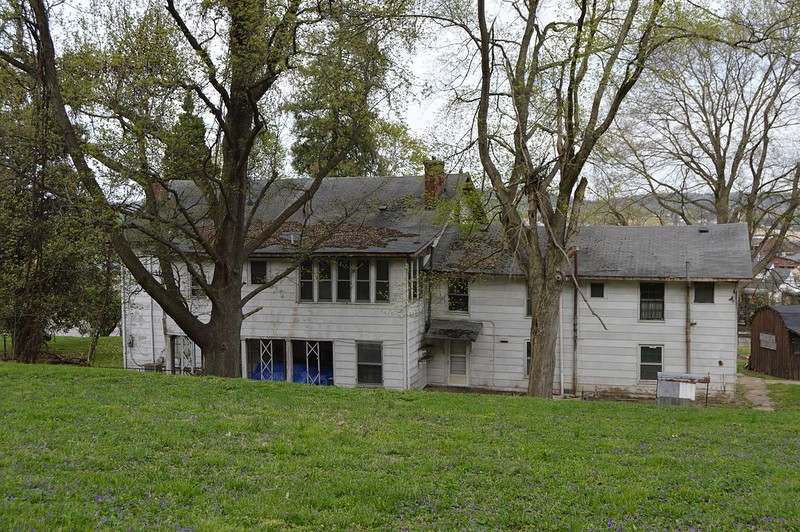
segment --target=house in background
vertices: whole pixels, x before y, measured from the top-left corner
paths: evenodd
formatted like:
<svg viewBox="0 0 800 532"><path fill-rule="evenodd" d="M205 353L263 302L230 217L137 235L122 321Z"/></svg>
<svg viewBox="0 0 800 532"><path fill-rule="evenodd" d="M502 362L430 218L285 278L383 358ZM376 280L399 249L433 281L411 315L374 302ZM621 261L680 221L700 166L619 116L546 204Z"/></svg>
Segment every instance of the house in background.
<svg viewBox="0 0 800 532"><path fill-rule="evenodd" d="M761 373L787 379L800 380L800 305L786 305L764 307L755 312L751 325L751 353L749 358L748 369Z"/></svg>
<svg viewBox="0 0 800 532"><path fill-rule="evenodd" d="M459 197L467 180L459 174L444 175L442 166L433 165L422 177L359 178L328 178L312 201L314 213L348 212L348 217L296 270L249 302L244 312L262 307L243 323L242 338L243 377L345 386L382 386L394 389L413 389L433 385L524 391L528 385L530 316L524 280L493 230L468 234L456 222L470 215ZM572 280L572 271L564 272L556 371L554 393L654 395L658 371L710 373L712 391L732 399L735 387L737 288L750 278L750 255L745 226L735 224L715 226L623 227L583 227L577 246L577 290ZM167 372L184 373L202 372L202 355L168 316L128 279L123 312L126 368L142 368L162 362ZM307 212L251 257L246 274L246 292L295 264L304 232L320 222ZM210 311L204 297L192 295L187 276L186 299L199 316Z"/></svg>

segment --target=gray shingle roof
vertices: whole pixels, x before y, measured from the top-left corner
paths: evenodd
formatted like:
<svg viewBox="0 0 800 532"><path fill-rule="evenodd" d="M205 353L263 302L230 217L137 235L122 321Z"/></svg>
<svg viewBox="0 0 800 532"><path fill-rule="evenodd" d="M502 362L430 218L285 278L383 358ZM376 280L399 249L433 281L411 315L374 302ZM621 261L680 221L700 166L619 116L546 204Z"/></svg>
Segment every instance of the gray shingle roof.
<svg viewBox="0 0 800 532"><path fill-rule="evenodd" d="M255 255L264 256L295 255L302 244L314 240L321 234L325 235L324 243L314 247L316 254L412 255L427 247L441 231L444 224L441 215L436 209L429 210L424 207L424 178L420 176L396 177L329 177L324 179L318 191L306 205L291 217L278 234L256 250ZM256 218L265 222L275 219L290 202L299 197L310 183L310 179L280 179L271 184L258 209ZM195 186L187 180L180 194L183 205L192 205L200 213L204 207ZM465 178L458 173L445 176L445 187L440 199L447 200L456 197ZM252 191L260 190L262 182L253 182Z"/></svg>
<svg viewBox="0 0 800 532"><path fill-rule="evenodd" d="M775 305L768 307L779 313L785 325L788 329L796 334L800 335L800 305Z"/></svg>
<svg viewBox="0 0 800 532"><path fill-rule="evenodd" d="M747 231L744 223L702 226L582 226L577 240L579 277L603 279L684 279L689 261L689 276L695 280L748 280L753 275ZM441 244L442 250L436 265L440 270L510 275L520 275L521 272L508 252L497 253L503 246L500 233L495 227L484 233L461 235L456 229L448 231Z"/></svg>
<svg viewBox="0 0 800 532"><path fill-rule="evenodd" d="M687 274L693 279L750 279L752 275L752 265L746 224L717 224L706 226L679 226L609 227L590 226L581 228L581 233L578 239L579 255L579 275L586 277L617 278L656 278L660 279L685 278Z"/></svg>

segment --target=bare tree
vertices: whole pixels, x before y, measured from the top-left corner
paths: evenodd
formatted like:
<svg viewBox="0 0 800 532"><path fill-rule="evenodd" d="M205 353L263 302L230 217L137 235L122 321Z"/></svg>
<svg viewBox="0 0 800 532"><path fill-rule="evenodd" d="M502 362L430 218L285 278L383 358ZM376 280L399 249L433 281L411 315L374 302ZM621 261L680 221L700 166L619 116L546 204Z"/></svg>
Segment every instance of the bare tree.
<svg viewBox="0 0 800 532"><path fill-rule="evenodd" d="M468 59L470 65L477 65L475 71L466 72L455 90L458 101L477 104L475 140L482 165L497 199L505 240L525 278L533 309L530 334L532 359L528 394L544 397L552 396L559 297L575 251L574 244L587 185L584 169L599 139L604 135L655 50L666 41L675 37L674 21L665 16L662 0L646 1L561 2L554 4L533 0L504 3L478 0L474 15L455 5L437 15L438 20L463 30L476 55ZM466 87L471 79L478 79L475 92ZM670 12L670 17L681 17L680 13Z"/></svg>
<svg viewBox="0 0 800 532"><path fill-rule="evenodd" d="M369 113L379 80L361 74L374 72L368 63L376 54L359 54L357 48L348 49L349 63L337 63L337 69L349 69L358 82L341 87L338 97L351 105L340 111L337 144L323 147L306 186L281 199L283 207L268 223L258 218L259 209L275 195L273 187L280 175L280 164L268 162L280 149L280 129L273 118L282 111L281 85L306 58L349 43L332 40L332 21L347 9L352 30L358 32L357 24L373 27L382 36L390 31L391 9L371 7L368 3L340 2L237 0L225 2L179 3L109 4L110 20L120 22L119 32L99 32L110 40L93 49L94 34L78 31L82 40L62 56L58 53L51 28L51 10L68 8L61 2L48 6L44 0L8 0L1 5L5 20L13 20L28 31L27 48L9 47L7 38L0 40L0 59L5 65L42 81L53 120L83 186L95 202L116 252L137 282L203 351L206 372L221 376L241 376L240 329L245 316L243 307L272 282L242 295L243 263L252 252L278 232L287 220L306 205L324 179L345 157L363 134L363 120ZM170 135L173 110L188 92L192 101L200 102L212 125L204 143ZM187 272L194 286L208 298L210 310L207 320L201 320L192 309L179 277ZM185 153L186 166L175 175L166 175L160 164L165 147L173 154ZM117 203L108 186L128 185L143 202ZM159 268L149 268L142 254L159 257ZM253 167L270 169L257 180L250 175ZM197 194L186 196L186 179ZM197 121L184 116L189 132Z"/></svg>
<svg viewBox="0 0 800 532"><path fill-rule="evenodd" d="M634 181L647 188L649 201L672 215L673 220L685 223L746 223L753 243L754 275L763 270L779 250L794 220L800 199L796 132L800 99L800 66L797 55L797 29L772 24L773 32L767 38L746 47L724 42L734 40L737 30L744 37L754 32L730 25L718 40L697 40L675 43L661 49L632 96L633 104L618 123L611 146L604 154L604 164L623 168Z"/></svg>

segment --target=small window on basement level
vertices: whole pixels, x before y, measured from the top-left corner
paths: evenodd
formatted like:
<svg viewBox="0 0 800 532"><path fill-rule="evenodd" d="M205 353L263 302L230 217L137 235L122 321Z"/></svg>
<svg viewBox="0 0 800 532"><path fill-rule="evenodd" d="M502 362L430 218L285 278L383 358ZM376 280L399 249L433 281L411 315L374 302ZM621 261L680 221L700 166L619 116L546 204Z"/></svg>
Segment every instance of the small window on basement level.
<svg viewBox="0 0 800 532"><path fill-rule="evenodd" d="M367 343L357 342L357 380L358 384L378 385L382 384L382 344L378 343Z"/></svg>
<svg viewBox="0 0 800 532"><path fill-rule="evenodd" d="M600 282L592 282L590 285L590 298L604 298L604 283Z"/></svg>
<svg viewBox="0 0 800 532"><path fill-rule="evenodd" d="M250 283L255 285L258 284L265 284L267 279L267 262L264 260L250 260Z"/></svg>
<svg viewBox="0 0 800 532"><path fill-rule="evenodd" d="M657 380L657 373L663 371L663 346L644 346L640 346L640 380Z"/></svg>
<svg viewBox="0 0 800 532"><path fill-rule="evenodd" d="M448 286L448 310L458 312L468 312L469 308L468 286L468 282L465 278L449 279Z"/></svg>
<svg viewBox="0 0 800 532"><path fill-rule="evenodd" d="M714 282L698 282L694 284L694 303L714 303Z"/></svg>

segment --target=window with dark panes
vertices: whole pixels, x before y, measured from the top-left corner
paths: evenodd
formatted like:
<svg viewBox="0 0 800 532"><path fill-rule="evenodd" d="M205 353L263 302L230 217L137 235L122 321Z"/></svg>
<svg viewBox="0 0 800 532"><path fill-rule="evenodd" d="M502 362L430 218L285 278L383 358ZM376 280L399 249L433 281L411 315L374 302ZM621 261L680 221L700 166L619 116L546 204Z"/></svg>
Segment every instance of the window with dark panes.
<svg viewBox="0 0 800 532"><path fill-rule="evenodd" d="M360 384L382 384L382 344L378 343L367 343L357 342L357 382Z"/></svg>
<svg viewBox="0 0 800 532"><path fill-rule="evenodd" d="M265 284L267 280L267 262L263 260L250 260L250 284Z"/></svg>
<svg viewBox="0 0 800 532"><path fill-rule="evenodd" d="M526 341L526 366L525 375L527 378L530 374L531 362L532 359L531 354L531 344L529 340L527 343Z"/></svg>
<svg viewBox="0 0 800 532"><path fill-rule="evenodd" d="M800 355L800 337L793 335L792 334L791 341L792 351L794 355Z"/></svg>
<svg viewBox="0 0 800 532"><path fill-rule="evenodd" d="M206 295L197 279L195 277L191 277L191 297L204 297Z"/></svg>
<svg viewBox="0 0 800 532"><path fill-rule="evenodd" d="M463 278L458 278L456 279L450 279L448 283L448 308L450 311L463 312L468 312L469 308L468 287L468 281Z"/></svg>
<svg viewBox="0 0 800 532"><path fill-rule="evenodd" d="M532 301L528 292L527 294L527 287L526 290L526 305L525 316L527 317L532 315Z"/></svg>
<svg viewBox="0 0 800 532"><path fill-rule="evenodd" d="M664 299L665 287L664 283L640 283L640 320L664 320Z"/></svg>
<svg viewBox="0 0 800 532"><path fill-rule="evenodd" d="M714 282L698 282L694 284L694 303L714 303Z"/></svg>
<svg viewBox="0 0 800 532"><path fill-rule="evenodd" d="M314 301L313 263L310 261L304 261L300 267L300 301Z"/></svg>
<svg viewBox="0 0 800 532"><path fill-rule="evenodd" d="M640 346L640 380L657 380L657 376L658 372L662 371L663 365L663 346Z"/></svg>
<svg viewBox="0 0 800 532"><path fill-rule="evenodd" d="M367 260L360 259L356 261L356 301L361 302L370 302L371 299L370 294L370 261Z"/></svg>
<svg viewBox="0 0 800 532"><path fill-rule="evenodd" d="M604 283L594 282L590 284L590 298L604 298Z"/></svg>
<svg viewBox="0 0 800 532"><path fill-rule="evenodd" d="M389 301L389 264L387 260L379 259L375 261L375 301Z"/></svg>
<svg viewBox="0 0 800 532"><path fill-rule="evenodd" d="M350 259L340 259L337 263L337 301L342 302L351 302L351 288Z"/></svg>
<svg viewBox="0 0 800 532"><path fill-rule="evenodd" d="M332 264L328 261L318 261L318 285L317 289L318 291L317 300L321 302L331 302L333 297Z"/></svg>

